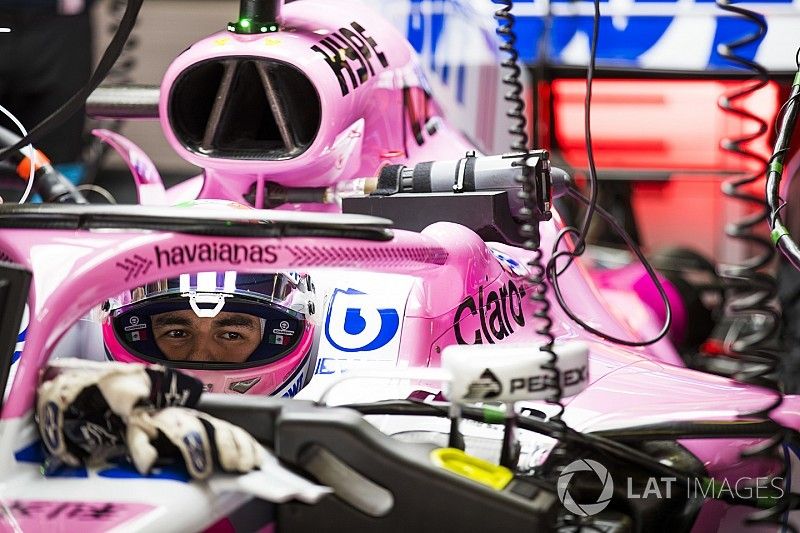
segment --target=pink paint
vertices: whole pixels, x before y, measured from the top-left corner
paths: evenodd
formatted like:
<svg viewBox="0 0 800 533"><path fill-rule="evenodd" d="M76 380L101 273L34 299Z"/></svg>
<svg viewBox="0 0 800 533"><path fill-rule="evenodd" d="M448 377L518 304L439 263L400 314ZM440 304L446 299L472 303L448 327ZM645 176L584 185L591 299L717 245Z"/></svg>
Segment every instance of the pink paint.
<svg viewBox="0 0 800 533"><path fill-rule="evenodd" d="M656 326L663 323L666 314L663 302L655 286L643 266L636 263L621 268L597 270L592 272L592 276L597 284L601 287L621 292L647 306L653 317L644 321L655 326L654 334L660 329ZM671 306L672 314L672 322L668 338L679 344L685 336L688 325L686 310L677 288L668 280L662 276L658 276L661 282ZM622 309L631 309L631 306L616 306Z"/></svg>
<svg viewBox="0 0 800 533"><path fill-rule="evenodd" d="M259 188L264 179L294 187L330 186L344 179L375 175L382 165L403 162L418 162L444 157L459 157L473 148L460 133L438 118L441 114L439 106L429 97L424 115L439 119L434 135L422 128L422 144L416 141L404 109L404 99L409 90L422 95L427 84L412 48L395 28L367 5L359 4L357 17L351 3L338 0L309 0L299 4L291 3L282 8L283 27L290 30L263 35L239 35L228 32L214 34L196 43L174 60L162 80L159 112L162 128L169 143L182 158L204 169L204 182L199 195L204 198L223 198L241 201L254 185ZM214 158L188 150L177 138L169 121L168 99L180 74L197 63L230 56L259 57L289 64L305 75L315 87L320 98L321 114L320 128L310 147L294 158L269 161ZM354 87L346 70L343 74L348 92L343 96L339 81L317 48L327 50L320 42L343 27L352 30L354 21L363 29L363 34L375 39L377 50L385 56L386 67L372 53L369 78ZM196 196L177 196L167 193L173 201L192 199Z"/></svg>
<svg viewBox="0 0 800 533"><path fill-rule="evenodd" d="M79 531L87 533L107 531L153 510L155 506L137 503L56 501L44 500L10 499L2 502L4 514L0 514L0 532L23 531L33 533L72 532Z"/></svg>
<svg viewBox="0 0 800 533"><path fill-rule="evenodd" d="M158 171L151 159L134 143L118 133L108 130L96 129L91 132L115 149L131 171L136 187L139 203L145 205L166 205L166 195L162 180Z"/></svg>
<svg viewBox="0 0 800 533"><path fill-rule="evenodd" d="M368 36L380 36L379 48L388 61L384 67L372 62L375 73L343 94L339 82L322 55L312 49L330 34L353 24L353 4L339 0L307 0L286 5L283 14L286 31L265 35L244 36L223 32L204 39L179 56L168 69L161 87L160 118L167 140L182 158L203 168L203 174L162 193L156 189L160 182L154 167L135 145L118 136L102 134L127 158L143 203L173 203L200 198L225 199L241 202L253 190L256 205L262 205L265 183L271 180L288 186L331 186L343 180L375 175L382 165L457 158L473 147L440 116L440 107L432 100L428 103L432 129L421 128L421 143L414 136L405 109L405 95L425 90L426 84L410 45L387 23L365 5L358 4L358 22ZM57 342L71 324L109 295L155 280L190 272L232 269L255 272L312 268L342 268L408 274L418 277L405 309L398 364L412 366L437 366L441 347L460 341L493 344L536 341L529 282L502 268L481 239L467 228L439 222L418 233L396 230L391 241L361 241L327 238L216 238L172 233L4 230L0 235L0 248L35 273L29 302L32 312L26 343L9 399L1 412L4 419L23 416L32 408L38 374ZM201 61L232 56L260 57L291 64L311 80L320 95L321 127L306 151L294 158L272 161L212 158L187 150L177 139L169 123L168 98L180 73ZM559 339L580 339L591 343L590 388L568 401L564 418L573 428L586 430L664 420L713 418L733 421L738 414L761 408L773 398L769 391L685 369L679 356L667 339L645 348L630 349L607 345L580 328L560 309L550 293L553 329ZM578 262L560 278L569 304L581 317L614 336L644 339L659 326L645 304L615 309L598 288L592 275ZM740 452L753 443L748 440L682 440L716 477L760 473L770 466L756 461L742 462ZM170 249L208 245L270 248L276 258L266 263L243 257L174 263L168 260ZM800 400L789 395L774 418L795 428L800 427ZM714 504L704 508L699 523L704 528L717 527L732 516L725 507ZM557 232L562 225L556 212L553 222L541 224L543 259L546 263ZM636 293L636 279L603 280L624 293L626 301L649 301L649 296ZM42 518L68 502L30 502L44 505L30 531L44 530ZM532 256L516 247L491 245L524 265ZM287 205L286 210L337 210L336 205ZM152 508L133 504L115 504L132 511L125 521ZM217 533L230 530L231 522L225 518L211 527Z"/></svg>
<svg viewBox="0 0 800 533"><path fill-rule="evenodd" d="M408 316L424 318L434 325L424 337L404 336L401 350L413 365L436 364L435 345L456 342L455 313L466 298L480 298L482 290L487 299L493 290L501 300L500 287L507 286L504 323L510 325L508 305L520 305L527 324L534 311L528 297L512 301L510 282L524 293L526 281L506 272L481 240L467 228L449 223L435 223L420 234L398 230L394 231L392 240L386 242L319 238L219 238L169 233L4 230L0 236L0 248L34 272L30 302L32 313L25 347L14 382L14 390L3 410L3 418L20 416L32 407L38 371L59 339L73 323L108 296L142 284L194 271L234 269L255 272L323 268L347 268L381 272L413 274L420 277L423 290L415 292L418 301ZM635 338L636 332L631 331L612 314L584 271L573 267L562 277L564 285L571 287L569 302L609 333ZM255 244L272 252L275 260L268 263L253 261L245 253L227 258L220 256L211 261L172 263L172 251L208 246L244 250ZM494 334L491 330L492 308L482 315L477 309L461 316L484 322L479 329L473 321L470 332L482 331L487 341L518 342L537 338L531 327L516 327L513 335ZM593 338L578 328L565 316L556 303L552 302L555 333L564 338ZM544 224L542 233L544 249L548 249L558 227L552 224ZM677 358L673 351L636 350L671 363ZM529 261L529 255L512 247L495 245L503 252L523 262ZM270 213L253 211L253 216L272 217Z"/></svg>
<svg viewBox="0 0 800 533"><path fill-rule="evenodd" d="M228 517L225 517L204 530L203 533L236 533L237 531L234 525ZM254 533L275 533L276 530L274 521L254 531Z"/></svg>

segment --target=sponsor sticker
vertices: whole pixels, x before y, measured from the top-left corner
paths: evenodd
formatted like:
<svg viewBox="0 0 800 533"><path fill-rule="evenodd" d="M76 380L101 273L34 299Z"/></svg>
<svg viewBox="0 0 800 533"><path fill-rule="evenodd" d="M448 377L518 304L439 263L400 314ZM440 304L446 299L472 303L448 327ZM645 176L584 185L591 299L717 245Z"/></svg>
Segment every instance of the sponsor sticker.
<svg viewBox="0 0 800 533"><path fill-rule="evenodd" d="M342 96L346 96L352 90L356 89L376 75L376 65L383 69L389 65L388 61L375 39L359 23L354 21L347 27L342 27L337 31L329 33L310 49L321 55L339 82Z"/></svg>
<svg viewBox="0 0 800 533"><path fill-rule="evenodd" d="M325 336L329 343L339 351L347 352L370 351L376 350L386 345L397 335L400 323L399 310L388 307L375 307L374 299L364 292L350 288L344 290L336 288L333 293L326 318L325 329Z"/></svg>
<svg viewBox="0 0 800 533"><path fill-rule="evenodd" d="M286 335L275 334L268 337L268 343L276 345L287 345L291 343L291 337Z"/></svg>
<svg viewBox="0 0 800 533"><path fill-rule="evenodd" d="M526 293L522 284L517 285L512 278L505 283L491 287L480 286L477 295L467 296L458 307L454 316L454 333L458 344L492 344L501 341L522 330L527 320L523 311L523 299Z"/></svg>
<svg viewBox="0 0 800 533"><path fill-rule="evenodd" d="M137 342L145 340L149 338L146 330L137 330L135 331L129 331L125 333L126 340L129 342Z"/></svg>
<svg viewBox="0 0 800 533"><path fill-rule="evenodd" d="M525 265L510 255L502 252L491 247L488 248L506 272L518 277L526 276L530 273Z"/></svg>
<svg viewBox="0 0 800 533"><path fill-rule="evenodd" d="M290 330L290 323L287 321L281 321L278 328L273 329L272 332L277 336L287 336L291 337L295 334L295 330Z"/></svg>
<svg viewBox="0 0 800 533"><path fill-rule="evenodd" d="M0 514L0 531L35 531L48 530L92 532L112 529L136 517L155 509L155 506L145 504L96 501L91 502L15 499L4 502L4 512Z"/></svg>
<svg viewBox="0 0 800 533"><path fill-rule="evenodd" d="M125 326L124 329L126 332L138 330L145 329L147 328L147 324L141 322L138 316L131 316L129 319L129 325Z"/></svg>

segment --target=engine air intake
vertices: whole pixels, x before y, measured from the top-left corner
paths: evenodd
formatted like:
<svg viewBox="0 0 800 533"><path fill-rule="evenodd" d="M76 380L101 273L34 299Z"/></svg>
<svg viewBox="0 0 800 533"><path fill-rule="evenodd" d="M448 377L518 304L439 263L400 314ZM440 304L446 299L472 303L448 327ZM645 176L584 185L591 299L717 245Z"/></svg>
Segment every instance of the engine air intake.
<svg viewBox="0 0 800 533"><path fill-rule="evenodd" d="M320 128L321 112L320 99L311 81L302 73L291 65L273 60L249 57L227 57L198 63L184 71L178 78L171 91L168 108L170 124L177 138L185 147L193 152L217 158L257 160L282 160L294 158L302 153L310 146Z"/></svg>

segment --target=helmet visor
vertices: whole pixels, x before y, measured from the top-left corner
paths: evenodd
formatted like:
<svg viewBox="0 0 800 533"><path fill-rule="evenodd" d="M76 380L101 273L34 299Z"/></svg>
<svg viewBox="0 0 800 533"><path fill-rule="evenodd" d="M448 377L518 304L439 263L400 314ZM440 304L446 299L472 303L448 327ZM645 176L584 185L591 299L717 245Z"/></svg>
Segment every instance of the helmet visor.
<svg viewBox="0 0 800 533"><path fill-rule="evenodd" d="M299 279L283 274L242 274L234 272L204 272L161 281L134 289L111 303L111 323L116 340L133 355L155 362L169 362L171 366L186 368L224 369L247 368L270 363L292 353L306 333L307 290L299 285Z"/></svg>

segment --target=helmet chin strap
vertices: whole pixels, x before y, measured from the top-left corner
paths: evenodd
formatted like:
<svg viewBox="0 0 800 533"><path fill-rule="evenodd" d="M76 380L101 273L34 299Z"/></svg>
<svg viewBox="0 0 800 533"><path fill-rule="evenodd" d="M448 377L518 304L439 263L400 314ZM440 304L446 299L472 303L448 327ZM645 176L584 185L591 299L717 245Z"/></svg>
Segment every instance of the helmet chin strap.
<svg viewBox="0 0 800 533"><path fill-rule="evenodd" d="M199 318L212 318L217 316L221 311L225 304L225 298L232 295L217 293L191 293L182 293L181 296L188 297L191 308ZM214 308L202 308L197 304L215 304Z"/></svg>

